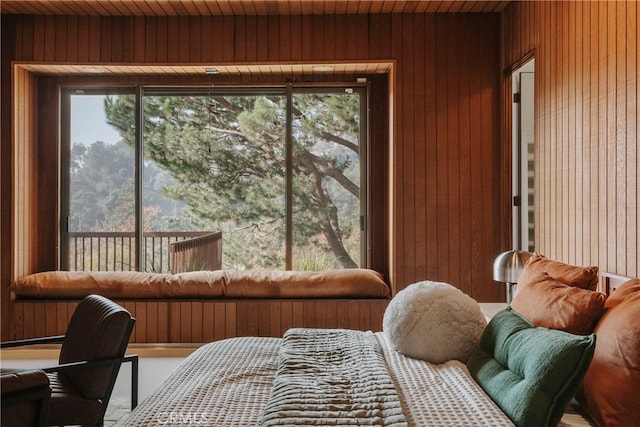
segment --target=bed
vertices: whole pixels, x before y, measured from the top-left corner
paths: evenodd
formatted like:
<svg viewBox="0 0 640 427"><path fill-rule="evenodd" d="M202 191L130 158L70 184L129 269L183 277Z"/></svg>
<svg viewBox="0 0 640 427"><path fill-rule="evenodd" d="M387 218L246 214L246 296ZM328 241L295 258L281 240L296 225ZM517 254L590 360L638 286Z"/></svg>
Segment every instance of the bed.
<svg viewBox="0 0 640 427"><path fill-rule="evenodd" d="M263 413L267 407L278 368L278 355L282 339L274 338L245 337L225 340L208 344L200 348L183 362L170 377L153 392L132 414L122 425L131 426L148 426L161 424L227 426L252 426L261 425ZM406 422L395 420L393 425L424 425L513 426L510 421L472 379L462 363L453 361L440 365L434 365L404 356L389 347L383 333L377 332L370 335L378 342L392 379L397 385L398 398L405 412Z"/></svg>
<svg viewBox="0 0 640 427"><path fill-rule="evenodd" d="M596 425L584 413L573 399L575 392L586 393L581 384L595 350L595 334L578 335L535 325L508 306L497 313L483 332L476 349L466 364L456 359L437 364L402 354L388 332L357 331L337 329L291 329L281 338L245 337L223 340L204 345L191 355L119 425L124 426L180 425L232 426L370 425L391 426L474 426L551 425L574 426ZM512 379L517 368L501 367L501 361L508 358L527 366L524 370L547 369L545 375L554 377L559 392L549 392L545 383L542 391L531 391L534 387L523 379ZM543 346L549 341L565 347L557 355ZM562 364L548 369L540 367L555 358ZM632 286L636 296L640 296L640 284L636 279ZM506 394L514 401L505 403Z"/></svg>

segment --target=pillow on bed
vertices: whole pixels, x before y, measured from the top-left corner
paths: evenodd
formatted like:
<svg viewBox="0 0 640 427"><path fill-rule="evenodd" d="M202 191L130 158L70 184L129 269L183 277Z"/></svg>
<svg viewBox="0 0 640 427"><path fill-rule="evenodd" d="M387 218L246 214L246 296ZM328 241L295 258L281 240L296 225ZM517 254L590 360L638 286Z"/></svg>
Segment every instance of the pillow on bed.
<svg viewBox="0 0 640 427"><path fill-rule="evenodd" d="M585 335L591 333L598 319L602 316L607 295L603 293L569 286L555 280L547 272L542 272L517 293L512 302L511 307L535 326L563 330L572 334Z"/></svg>
<svg viewBox="0 0 640 427"><path fill-rule="evenodd" d="M582 380L592 358L595 346L595 335L581 336L561 331L535 327L525 319L509 308L497 313L489 323L482 336L479 349L473 354L467 365L473 378L516 425L529 427L557 425Z"/></svg>
<svg viewBox="0 0 640 427"><path fill-rule="evenodd" d="M447 283L425 281L410 285L396 294L385 311L383 319L383 331L394 349L407 356L437 364L443 363L454 359L466 362L477 347L482 333L486 325L486 320L477 302L457 288Z"/></svg>
<svg viewBox="0 0 640 427"><path fill-rule="evenodd" d="M594 266L583 267L566 264L558 261L552 260L540 254L534 254L526 263L517 283L515 295L543 272L547 273L554 279L562 283L567 285L594 291L597 287L598 281L598 267Z"/></svg>
<svg viewBox="0 0 640 427"><path fill-rule="evenodd" d="M627 282L614 291L605 304L605 313L594 329L598 337L593 360L586 374L582 385L578 393L577 399L589 414L599 425L616 426L640 425L640 406L638 402L638 394L640 390L640 279L635 279Z"/></svg>

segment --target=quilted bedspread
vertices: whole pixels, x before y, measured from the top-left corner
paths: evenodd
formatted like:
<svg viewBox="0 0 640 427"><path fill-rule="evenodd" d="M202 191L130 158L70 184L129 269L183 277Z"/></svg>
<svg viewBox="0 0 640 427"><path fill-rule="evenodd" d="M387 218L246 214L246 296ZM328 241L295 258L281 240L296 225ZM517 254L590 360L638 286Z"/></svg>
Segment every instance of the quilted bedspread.
<svg viewBox="0 0 640 427"><path fill-rule="evenodd" d="M252 427L277 423L278 411L286 410L286 399L279 402L273 386L286 390L285 382L294 382L292 378L276 378L280 368L283 339L247 337L229 339L206 344L192 354L126 418L118 422L118 427L147 427L167 425L174 427L200 426L213 427ZM350 370L359 372L352 380L342 376L336 382L328 374L321 380L308 378L298 385L297 393L306 394L302 406L306 407L311 395L310 387L320 385L322 380L334 393L338 389L345 392L360 388L355 382L364 381L369 374L359 373L362 363L372 367L374 358L376 362L375 382L390 373L408 425L415 426L459 427L514 426L510 421L472 379L464 364L453 360L439 366L406 357L391 348L382 332L368 333L356 332L369 342L372 338L378 342L378 350L360 354L346 342L326 343L315 349L305 348L304 355L298 354L288 362L306 368L306 362L323 353L330 359L335 358L342 360L343 352L351 352L357 362ZM369 419L380 423L403 423L396 398L377 402L375 397L367 410ZM316 420L316 425L350 425L351 418L338 413L339 419ZM333 402L329 402L326 407L316 408L323 413L334 411ZM357 416L363 411L346 406L345 411ZM386 379L375 386L387 389L390 382ZM297 416L294 412L286 416Z"/></svg>
<svg viewBox="0 0 640 427"><path fill-rule="evenodd" d="M400 399L388 370L379 344L373 333L338 329L290 329L283 337L278 357L278 366L270 398L262 417L262 427L279 426L331 425L408 426Z"/></svg>

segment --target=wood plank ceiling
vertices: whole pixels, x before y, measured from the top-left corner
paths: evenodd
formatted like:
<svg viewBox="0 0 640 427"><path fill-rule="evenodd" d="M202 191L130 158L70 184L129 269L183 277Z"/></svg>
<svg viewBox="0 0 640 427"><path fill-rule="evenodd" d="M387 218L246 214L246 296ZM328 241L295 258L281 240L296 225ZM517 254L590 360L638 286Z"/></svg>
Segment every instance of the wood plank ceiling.
<svg viewBox="0 0 640 427"><path fill-rule="evenodd" d="M296 15L349 14L405 13L437 13L500 12L510 1L492 0L476 1L462 0L296 0L115 0L2 0L0 7L1 13L10 14L53 15L133 16L199 16L222 15Z"/></svg>
<svg viewBox="0 0 640 427"><path fill-rule="evenodd" d="M246 15L310 15L335 14L427 13L457 13L478 12L490 13L499 12L510 2L505 0L472 1L468 0L1 0L0 11L4 14L90 16L223 16ZM351 64L339 63L277 64L273 67L262 64L215 64L211 64L215 74L229 75L255 73L266 74L299 73L303 74L320 73L385 73L389 71L391 63L365 62ZM207 72L202 64L192 65L187 64L160 66L121 64L44 64L17 64L32 72L51 75L94 74L202 74ZM322 72L315 69L322 64L326 70Z"/></svg>

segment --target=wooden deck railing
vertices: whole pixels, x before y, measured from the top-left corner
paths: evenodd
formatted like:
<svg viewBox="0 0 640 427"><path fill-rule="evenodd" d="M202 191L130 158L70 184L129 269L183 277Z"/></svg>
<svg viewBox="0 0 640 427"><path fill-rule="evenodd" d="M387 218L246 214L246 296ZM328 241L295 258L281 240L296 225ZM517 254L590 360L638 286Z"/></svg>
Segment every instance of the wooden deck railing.
<svg viewBox="0 0 640 427"><path fill-rule="evenodd" d="M222 232L215 232L201 236L169 244L170 264L172 273L200 270L219 270L222 266Z"/></svg>
<svg viewBox="0 0 640 427"><path fill-rule="evenodd" d="M68 266L69 270L84 271L124 271L135 270L135 234L131 232L69 232L69 251ZM176 232L144 232L145 264L141 270L152 272L168 272L173 270L170 255L170 245L176 243L213 234L208 231L180 231Z"/></svg>

